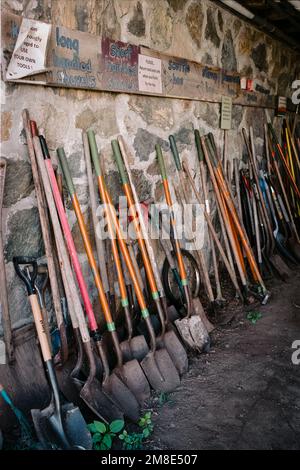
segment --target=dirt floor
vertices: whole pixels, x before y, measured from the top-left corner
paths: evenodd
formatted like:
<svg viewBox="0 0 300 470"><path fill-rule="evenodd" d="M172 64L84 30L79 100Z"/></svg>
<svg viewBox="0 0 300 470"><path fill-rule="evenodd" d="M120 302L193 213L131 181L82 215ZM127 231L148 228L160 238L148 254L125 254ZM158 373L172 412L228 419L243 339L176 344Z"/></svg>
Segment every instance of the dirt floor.
<svg viewBox="0 0 300 470"><path fill-rule="evenodd" d="M271 288L272 298L266 306L257 305L244 308L231 306L221 317L231 321L225 325L218 327L213 334L213 344L209 354L191 357L189 371L183 379L179 388L171 395L154 399L153 421L155 426L148 448L157 449L300 449L300 365L293 365L291 358L293 352L292 345L293 341L300 340L300 271L286 283L277 281ZM253 310L263 315L254 325L247 318L247 314Z"/></svg>

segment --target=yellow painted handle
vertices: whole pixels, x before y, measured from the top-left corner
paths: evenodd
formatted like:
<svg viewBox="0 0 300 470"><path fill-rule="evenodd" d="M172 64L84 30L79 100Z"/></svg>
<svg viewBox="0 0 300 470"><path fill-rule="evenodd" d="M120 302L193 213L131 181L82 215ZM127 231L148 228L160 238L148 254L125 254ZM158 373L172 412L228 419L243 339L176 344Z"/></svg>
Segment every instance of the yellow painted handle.
<svg viewBox="0 0 300 470"><path fill-rule="evenodd" d="M41 311L37 296L36 294L31 294L29 298L34 319L38 337L42 352L42 357L43 355L44 362L51 360L51 353L47 337L46 331L44 325Z"/></svg>

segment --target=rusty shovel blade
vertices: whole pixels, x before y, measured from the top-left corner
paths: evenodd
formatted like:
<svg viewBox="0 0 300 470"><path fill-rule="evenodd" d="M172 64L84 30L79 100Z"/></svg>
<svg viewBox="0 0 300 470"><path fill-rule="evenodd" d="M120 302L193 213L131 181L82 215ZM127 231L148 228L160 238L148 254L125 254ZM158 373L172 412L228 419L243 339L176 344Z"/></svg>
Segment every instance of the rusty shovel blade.
<svg viewBox="0 0 300 470"><path fill-rule="evenodd" d="M132 392L140 405L143 405L146 400L150 398L150 386L148 381L139 363L136 359L134 359L123 364L122 368L116 369L116 372L119 376L122 381Z"/></svg>
<svg viewBox="0 0 300 470"><path fill-rule="evenodd" d="M152 388L158 391L162 392L167 393L172 391L178 387L180 383L180 378L178 373L166 349L162 348L154 352L150 351L141 362L141 366Z"/></svg>
<svg viewBox="0 0 300 470"><path fill-rule="evenodd" d="M118 419L123 419L123 413L114 401L110 394L105 393L104 388L102 391L100 382L94 377L90 379L85 383L80 392L80 397L85 403L92 411L96 415L101 419L108 424L112 421Z"/></svg>
<svg viewBox="0 0 300 470"><path fill-rule="evenodd" d="M111 396L113 401L124 414L126 416L130 419L135 422L139 420L140 414L140 407L138 402L136 398L129 388L125 385L115 372L106 377L103 381L102 385L103 389L107 394ZM118 368L119 375L122 368Z"/></svg>

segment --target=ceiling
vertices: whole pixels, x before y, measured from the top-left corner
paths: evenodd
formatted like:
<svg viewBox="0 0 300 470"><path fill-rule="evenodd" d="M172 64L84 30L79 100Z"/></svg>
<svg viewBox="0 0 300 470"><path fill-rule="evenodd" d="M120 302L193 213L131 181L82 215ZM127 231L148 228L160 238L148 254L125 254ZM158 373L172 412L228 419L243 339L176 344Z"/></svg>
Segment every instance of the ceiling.
<svg viewBox="0 0 300 470"><path fill-rule="evenodd" d="M233 13L242 18L254 24L260 29L268 33L272 36L284 42L289 46L300 51L300 0L246 0L242 1L228 0L217 0L216 3L228 9Z"/></svg>

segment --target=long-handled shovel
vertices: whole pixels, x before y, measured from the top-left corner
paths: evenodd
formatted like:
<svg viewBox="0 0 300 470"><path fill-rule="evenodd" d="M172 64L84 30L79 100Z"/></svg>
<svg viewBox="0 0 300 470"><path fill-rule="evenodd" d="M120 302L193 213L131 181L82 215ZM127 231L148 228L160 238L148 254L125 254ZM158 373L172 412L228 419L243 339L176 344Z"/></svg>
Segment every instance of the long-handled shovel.
<svg viewBox="0 0 300 470"><path fill-rule="evenodd" d="M91 331L97 331L96 339L100 339L97 324L93 320L91 305L74 244L57 184L46 144L44 144L42 153L41 143L38 137L34 137L33 141L40 173L42 178L43 183L54 230L61 269L63 276L63 280L66 291L72 323L75 332L79 326L81 338L88 361L89 369L87 380L83 383L79 380L78 376L81 366L81 360L80 355L75 368L72 373L72 376L80 390L80 397L91 410L103 420L107 422L124 417L121 411L109 395L102 391L100 382L96 379L96 365L91 340L87 328L84 316L74 280L69 258L66 251L62 230L67 243L72 262L84 304L90 323ZM109 373L108 363L105 354L102 354L101 361L104 369L104 373L107 377ZM79 340L77 332L75 337ZM48 161L44 161L45 155ZM57 211L59 215L58 219Z"/></svg>
<svg viewBox="0 0 300 470"><path fill-rule="evenodd" d="M40 136L43 152L49 175L55 200L69 251L72 258L72 261L86 309L91 331L99 353L99 356L104 367L104 373L102 383L102 387L117 405L131 419L135 421L139 418L139 407L135 397L115 373L109 374L109 370L107 366L107 359L103 347L102 340L91 304L89 298L88 293L77 255L75 246L64 210L62 204L60 196L57 194L58 188L56 182L53 178L53 170L47 146L44 138ZM107 301L103 290L102 292L106 301Z"/></svg>
<svg viewBox="0 0 300 470"><path fill-rule="evenodd" d="M52 392L52 398L48 407L43 410L32 410L32 416L38 435L44 434L50 444L55 443L64 449L81 448L91 448L92 444L90 435L85 422L78 407L76 407L71 403L62 404L50 349L43 323L42 315L35 288L35 279L37 275L37 263L34 258L22 257L14 257L13 261L16 272L25 285L32 311L43 358ZM29 271L29 266L32 266L32 272Z"/></svg>
<svg viewBox="0 0 300 470"><path fill-rule="evenodd" d="M228 273L235 288L238 294L242 301L243 297L238 284L235 273L232 269L229 262L227 258L224 250L212 223L211 218L209 214L205 204L204 209L204 215L210 232L213 240L215 242ZM196 188L195 184L191 175L188 167L187 162L183 161L183 168L187 175L192 188L197 199L200 205L201 203L201 199L199 193Z"/></svg>
<svg viewBox="0 0 300 470"><path fill-rule="evenodd" d="M134 288L144 321L148 330L150 341L150 350L141 363L142 368L152 387L157 390L167 392L174 390L179 385L180 381L179 376L168 353L164 348L156 350L156 340L153 328L149 316L149 312L132 263L124 238L109 195L106 188L104 178L101 170L95 136L93 131L89 129L88 134L90 149L98 181L100 197L106 208L106 211L109 227L110 223L116 232L121 252L134 285Z"/></svg>
<svg viewBox="0 0 300 470"><path fill-rule="evenodd" d="M110 301L110 291L106 266L104 244L102 239L97 232L97 226L98 222L97 215L96 195L95 190L92 172L91 158L87 134L84 131L83 136L84 151L87 170L91 207L98 259L101 278L107 299ZM123 288L122 273L118 272L119 277L122 276L120 283L122 286L121 290L123 291L123 295L121 301L124 313L128 337L119 344L123 355L123 360L126 362L132 359L141 360L147 353L149 349L145 339L143 335L133 336L133 327L131 319L130 309L125 287Z"/></svg>
<svg viewBox="0 0 300 470"><path fill-rule="evenodd" d="M210 139L207 139L207 143L209 147L211 157L210 158L206 148L206 141L202 136L201 140L205 155L206 160L211 172L214 172L215 177L221 190L222 195L228 208L237 233L240 239L249 263L251 269L261 289L259 296L263 305L269 300L269 292L268 292L261 276L248 240L239 220L236 210L223 177L222 172L218 164ZM238 265L238 259L239 257L235 251L235 257ZM237 248L234 242L232 246L233 251ZM219 192L218 187L216 184L215 189ZM228 220L226 215L224 219ZM241 272L241 263L239 271Z"/></svg>
<svg viewBox="0 0 300 470"><path fill-rule="evenodd" d="M210 303L213 310L215 301L210 279L209 276L208 270L205 259L203 254L202 249L195 249L198 258L201 271L203 275L203 280L205 287L206 293ZM184 174L181 163L176 143L174 136L170 134L169 140L172 153L174 160L179 176L180 185L184 200L185 204L188 204L188 200L185 188ZM193 242L194 248L196 248L194 243Z"/></svg>
<svg viewBox="0 0 300 470"><path fill-rule="evenodd" d="M66 333L61 304L60 294L58 284L53 254L50 226L48 214L46 209L45 196L42 188L32 141L32 129L31 131L28 111L25 108L22 113L23 123L26 136L29 157L30 159L37 202L43 239L48 269L54 309L60 337L60 361L62 364L67 360L68 354L68 347Z"/></svg>
<svg viewBox="0 0 300 470"><path fill-rule="evenodd" d="M205 327L199 315L196 314L193 310L192 300L185 268L181 252L179 241L176 232L175 218L172 207L172 202L168 182L164 161L161 148L158 144L155 147L163 183L166 201L169 207L172 227L174 234L174 240L175 244L180 276L185 295L187 315L183 318L174 322L181 336L186 344L191 348L198 351L206 350L209 348L210 342L209 336Z"/></svg>
<svg viewBox="0 0 300 470"><path fill-rule="evenodd" d="M182 374L187 371L188 363L186 352L173 330L166 331L167 322L165 313L163 306L164 297L160 296L154 272L153 265L149 256L149 252L147 251L146 240L148 240L146 230L142 231L143 217L141 210L136 212L138 206L135 203L124 165L118 141L112 141L112 149L122 182L124 192L126 196L133 221L138 241L139 247L141 252L146 273L150 287L153 299L155 303L161 324L161 333L160 338L157 339L157 343L160 342L166 349L180 374ZM161 282L159 283L162 290Z"/></svg>
<svg viewBox="0 0 300 470"><path fill-rule="evenodd" d="M97 214L97 209L96 194L93 177L89 147L88 140L86 132L82 133L83 141L84 153L86 165L88 181L89 192L91 209L94 232L95 238L96 248L98 260L98 264L103 286L107 298L109 301L109 286L107 270L105 255L105 251L104 242L101 236L99 236L97 228L98 223Z"/></svg>
<svg viewBox="0 0 300 470"><path fill-rule="evenodd" d="M3 245L2 217L2 210L4 191L6 171L6 167L7 163L5 158L0 158L0 288L1 292L0 307L0 311L2 319L2 323L7 357L9 363L12 363L14 360L14 349L12 337L12 331L10 318L9 311L8 298L6 278L6 272L4 256Z"/></svg>
<svg viewBox="0 0 300 470"><path fill-rule="evenodd" d="M66 157L63 148L59 148L57 151L60 163L80 229L86 252L92 271L97 289L101 306L103 311L108 331L110 332L112 339L117 359L117 366L107 379L103 384L104 389L107 386L115 400L119 403L126 414L134 420L139 419L139 409L138 402L143 403L150 395L150 387L142 370L138 361L134 359L123 364L122 354L114 322L112 318L108 303L98 269L95 260L78 199L69 169ZM128 305L127 293L122 273L120 259L118 258L116 240L112 238L112 247L116 264L123 304ZM124 387L114 390L119 387L114 378L115 373L127 388L124 399L121 403L121 397Z"/></svg>

